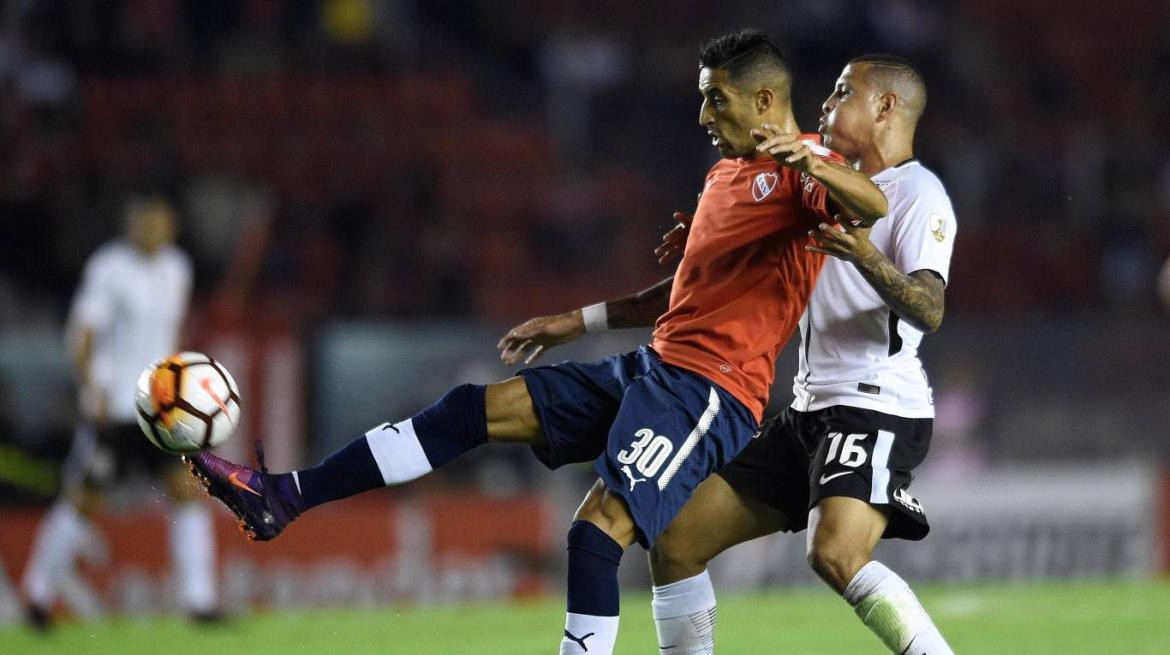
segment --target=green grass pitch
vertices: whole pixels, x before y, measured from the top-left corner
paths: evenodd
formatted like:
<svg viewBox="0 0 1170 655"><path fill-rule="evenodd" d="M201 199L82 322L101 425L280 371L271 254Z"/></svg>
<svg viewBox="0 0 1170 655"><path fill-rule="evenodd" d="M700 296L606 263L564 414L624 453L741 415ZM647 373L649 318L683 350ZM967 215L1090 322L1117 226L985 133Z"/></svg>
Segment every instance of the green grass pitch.
<svg viewBox="0 0 1170 655"><path fill-rule="evenodd" d="M65 623L42 637L17 626L0 630L0 653L85 655L109 653L163 655L336 653L342 655L555 654L563 618L559 598L523 603L442 607L258 613L238 617L222 627L195 627L179 619L119 620L88 624ZM1170 583L1162 582L1065 583L1040 585L948 588L925 587L920 595L958 654L1037 655L1170 654ZM794 591L720 598L717 652L801 655L879 654L886 652L855 618L849 609L826 589L803 589ZM657 654L647 595L624 596L622 626L616 654Z"/></svg>

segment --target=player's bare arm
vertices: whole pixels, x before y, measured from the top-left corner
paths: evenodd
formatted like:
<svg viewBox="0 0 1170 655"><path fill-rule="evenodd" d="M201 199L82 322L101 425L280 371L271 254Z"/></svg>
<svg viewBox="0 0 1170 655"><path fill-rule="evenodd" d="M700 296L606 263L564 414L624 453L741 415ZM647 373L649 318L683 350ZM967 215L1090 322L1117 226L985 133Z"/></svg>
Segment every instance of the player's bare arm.
<svg viewBox="0 0 1170 655"><path fill-rule="evenodd" d="M670 276L653 286L634 294L615 301L606 302L608 322L607 327L613 329L651 327L668 308L674 277Z"/></svg>
<svg viewBox="0 0 1170 655"><path fill-rule="evenodd" d="M781 130L777 125L766 124L750 132L757 142L756 151L772 156L779 164L810 174L825 186L831 199L846 216L869 226L889 213L888 200L867 175L854 168L826 161L815 155L806 143L800 139L799 133Z"/></svg>
<svg viewBox="0 0 1170 655"><path fill-rule="evenodd" d="M548 348L570 342L587 332L587 323L584 310L579 308L565 313L533 318L509 330L496 346L501 352L501 361L507 365L513 365L521 361L526 365L536 361ZM615 329L650 327L667 310L674 277L670 276L653 286L631 295L604 303L605 325L598 328Z"/></svg>
<svg viewBox="0 0 1170 655"><path fill-rule="evenodd" d="M833 256L853 264L866 280L899 317L918 329L928 333L936 331L942 323L945 304L945 286L937 273L929 270L920 270L905 274L898 270L891 260L873 246L867 228L851 226L848 221L842 221L840 226L821 223L817 229L809 232L818 244L807 249Z"/></svg>
<svg viewBox="0 0 1170 655"><path fill-rule="evenodd" d="M74 362L80 393L80 408L83 416L89 420L99 424L104 422L107 412L108 400L100 385L96 384L92 374L92 356L95 338L95 331L88 327L80 327L78 331L78 342Z"/></svg>
<svg viewBox="0 0 1170 655"><path fill-rule="evenodd" d="M501 350L500 358L503 363L510 366L522 361L527 364L538 359L546 348L570 342L585 333L586 329L582 309L576 309L560 314L535 317L509 330L497 344L497 348Z"/></svg>

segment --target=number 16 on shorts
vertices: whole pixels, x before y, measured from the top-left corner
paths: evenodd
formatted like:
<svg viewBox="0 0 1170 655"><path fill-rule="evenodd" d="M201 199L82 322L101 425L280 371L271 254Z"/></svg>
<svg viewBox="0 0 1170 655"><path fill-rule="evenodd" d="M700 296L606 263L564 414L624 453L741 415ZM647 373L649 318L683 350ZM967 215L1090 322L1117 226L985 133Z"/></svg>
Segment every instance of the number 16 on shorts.
<svg viewBox="0 0 1170 655"><path fill-rule="evenodd" d="M859 498L868 494L870 502L887 502L887 488L890 478L888 461L894 441L894 434L886 430L877 430L876 433L829 432L824 439L825 456L819 467L820 475L817 481L821 487L836 479L845 478L846 486L834 485L836 492L855 487ZM852 473L860 474L856 481L845 477ZM867 486L869 494L861 493Z"/></svg>
<svg viewBox="0 0 1170 655"><path fill-rule="evenodd" d="M862 433L855 433L846 435L841 432L832 432L826 437L829 442L828 452L824 463L827 468L840 454L840 465L855 468L865 463L867 457L867 453L863 445L858 445L858 442L864 440L869 435Z"/></svg>

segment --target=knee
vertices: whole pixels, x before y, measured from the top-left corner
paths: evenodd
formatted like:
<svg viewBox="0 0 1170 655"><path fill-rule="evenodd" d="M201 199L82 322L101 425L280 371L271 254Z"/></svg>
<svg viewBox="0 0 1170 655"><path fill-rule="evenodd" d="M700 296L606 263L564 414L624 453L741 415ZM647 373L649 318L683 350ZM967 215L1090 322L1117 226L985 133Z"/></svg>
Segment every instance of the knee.
<svg viewBox="0 0 1170 655"><path fill-rule="evenodd" d="M99 489L86 485L78 493L68 500L68 501L83 518L92 519L100 510L103 504L103 494Z"/></svg>
<svg viewBox="0 0 1170 655"><path fill-rule="evenodd" d="M609 493L602 481L598 479L577 511L574 519L588 521L607 534L623 548L633 543L635 526L624 504L620 497Z"/></svg>
<svg viewBox="0 0 1170 655"><path fill-rule="evenodd" d="M678 530L669 528L657 538L648 555L652 579L655 585L662 585L693 577L700 574L705 570L708 560L698 552Z"/></svg>
<svg viewBox="0 0 1170 655"><path fill-rule="evenodd" d="M856 574L869 560L868 553L833 539L814 539L807 552L807 560L809 565L822 579L839 592L843 593L846 587Z"/></svg>

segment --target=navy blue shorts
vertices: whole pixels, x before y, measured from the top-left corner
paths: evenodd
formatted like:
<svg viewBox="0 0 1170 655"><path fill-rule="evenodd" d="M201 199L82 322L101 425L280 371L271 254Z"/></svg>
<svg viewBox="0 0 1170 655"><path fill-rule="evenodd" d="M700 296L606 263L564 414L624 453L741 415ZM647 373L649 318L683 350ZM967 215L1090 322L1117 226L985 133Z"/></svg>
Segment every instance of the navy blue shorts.
<svg viewBox="0 0 1170 655"><path fill-rule="evenodd" d="M652 350L644 346L637 351L586 364L570 362L521 370L547 443L532 449L539 459L552 469L567 463L595 460L595 468L611 492L622 496L637 527L639 543L649 548L678 512L700 482L735 457L759 429L752 413L729 393L701 375L662 362Z"/></svg>

